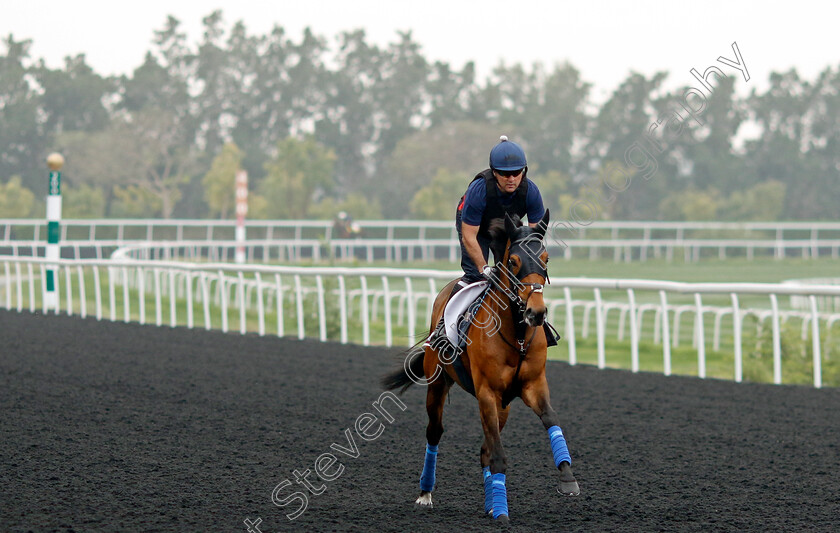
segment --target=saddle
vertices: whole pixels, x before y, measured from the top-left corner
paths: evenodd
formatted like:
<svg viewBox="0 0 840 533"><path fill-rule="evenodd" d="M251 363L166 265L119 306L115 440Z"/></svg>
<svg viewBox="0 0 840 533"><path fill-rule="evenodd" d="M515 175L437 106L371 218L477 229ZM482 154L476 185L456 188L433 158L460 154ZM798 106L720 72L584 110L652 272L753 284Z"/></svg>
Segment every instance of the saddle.
<svg viewBox="0 0 840 533"><path fill-rule="evenodd" d="M473 382L459 355L466 349L469 329L475 317L491 287L489 282L483 280L469 284L459 281L454 287L445 306L443 314L437 326L424 345L446 350L454 350L457 356L452 358L451 366L466 390L471 394L475 395ZM555 329L546 321L543 325L546 336L547 346L556 346L560 336Z"/></svg>

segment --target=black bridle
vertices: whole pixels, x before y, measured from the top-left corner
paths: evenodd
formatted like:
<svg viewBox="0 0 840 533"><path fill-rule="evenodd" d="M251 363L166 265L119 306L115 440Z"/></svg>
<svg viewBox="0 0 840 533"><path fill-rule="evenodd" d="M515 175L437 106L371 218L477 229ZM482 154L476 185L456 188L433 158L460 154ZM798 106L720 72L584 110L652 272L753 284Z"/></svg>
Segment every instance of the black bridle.
<svg viewBox="0 0 840 533"><path fill-rule="evenodd" d="M501 287L520 315L524 312L530 299L534 294L543 292L544 283L528 283L521 281L526 277L532 274L537 274L550 283L546 265L540 258L545 249L542 239L536 238L533 234L529 234L511 243L508 252L508 256L515 253L520 258L521 264L518 272L514 275L510 268L512 264L509 260L505 266L507 276L514 287ZM525 287L530 288L524 300L516 289Z"/></svg>
<svg viewBox="0 0 840 533"><path fill-rule="evenodd" d="M507 264L498 265L496 269L504 271L509 281L508 286L503 286L498 276L491 276L491 283L505 294L515 310L513 314L516 334L516 345L500 334L503 341L518 352L520 357L520 365L526 354L539 326L535 327L526 343L525 336L528 327L525 322L524 313L531 297L535 294L542 293L544 289L544 283L535 283L521 281L526 277L533 274L539 274L548 284L549 279L546 265L540 258L545 249L542 239L533 233L529 233L511 241L507 255L516 254L520 259L520 269L515 275L511 269L512 264L509 259ZM524 299L519 294L521 287L530 289ZM516 375L520 371L518 365Z"/></svg>

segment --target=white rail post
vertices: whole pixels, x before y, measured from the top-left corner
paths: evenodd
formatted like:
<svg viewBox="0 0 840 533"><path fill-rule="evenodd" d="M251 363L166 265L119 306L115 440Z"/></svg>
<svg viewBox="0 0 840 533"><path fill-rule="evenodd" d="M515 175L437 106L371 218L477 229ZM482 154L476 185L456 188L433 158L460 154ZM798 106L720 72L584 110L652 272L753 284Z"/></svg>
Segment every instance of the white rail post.
<svg viewBox="0 0 840 533"><path fill-rule="evenodd" d="M323 280L321 275L317 275L316 278L317 293L318 299L319 327L319 337L320 341L325 342L327 339L326 320L325 297Z"/></svg>
<svg viewBox="0 0 840 533"><path fill-rule="evenodd" d="M284 296L282 282L280 274L275 274L276 301L277 319L277 337L284 337L284 325L283 304Z"/></svg>
<svg viewBox="0 0 840 533"><path fill-rule="evenodd" d="M603 307L600 289L595 288L594 293L596 304L595 312L596 312L597 357L598 361L598 368L602 369L606 367L605 358L605 337L604 324Z"/></svg>
<svg viewBox="0 0 840 533"><path fill-rule="evenodd" d="M705 342L702 302L700 293L695 293L695 302L696 308L695 323L697 344L698 364L698 375L701 379L706 377L706 365Z"/></svg>
<svg viewBox="0 0 840 533"><path fill-rule="evenodd" d="M566 325L565 329L569 353L569 364L573 366L576 364L576 348L574 322L573 306L570 289L569 287L564 287L564 291L566 306Z"/></svg>
<svg viewBox="0 0 840 533"><path fill-rule="evenodd" d="M821 388L821 357L820 346L819 323L819 315L818 315L816 299L814 295L810 295L809 297L812 319L812 340L813 362L813 382L815 388Z"/></svg>
<svg viewBox="0 0 840 533"><path fill-rule="evenodd" d="M194 307L193 290L193 278L192 271L187 270L184 272L186 283L186 299L187 321L187 326L190 330L194 328L194 312L193 305Z"/></svg>
<svg viewBox="0 0 840 533"><path fill-rule="evenodd" d="M347 307L345 279L343 275L338 275L339 289L339 297L340 319L340 341L343 345L348 343L348 325L347 320L348 316Z"/></svg>
<svg viewBox="0 0 840 533"><path fill-rule="evenodd" d="M98 321L102 320L103 313L102 312L102 302L101 293L100 278L98 266L94 265L93 267L94 283L94 289L96 305L96 317Z"/></svg>
<svg viewBox="0 0 840 533"><path fill-rule="evenodd" d="M22 279L20 267L20 263L16 261L15 265L16 277L16 311L21 312L23 308L23 300Z"/></svg>
<svg viewBox="0 0 840 533"><path fill-rule="evenodd" d="M138 301L139 307L139 322L141 325L145 324L145 274L141 266L136 268L137 278Z"/></svg>
<svg viewBox="0 0 840 533"><path fill-rule="evenodd" d="M175 271L171 267L168 271L169 289L170 317L170 327L176 327L177 323L176 306L176 290ZM223 299L225 296L223 294Z"/></svg>
<svg viewBox="0 0 840 533"><path fill-rule="evenodd" d="M637 327L635 295L633 289L627 289L629 304L631 339L631 368L632 372L637 373L639 370L639 332Z"/></svg>
<svg viewBox="0 0 840 533"><path fill-rule="evenodd" d="M669 376L671 375L671 348L670 346L667 301L666 293L663 289L658 292L660 296L661 310L660 314L662 335L664 375Z"/></svg>
<svg viewBox="0 0 840 533"><path fill-rule="evenodd" d="M218 271L219 280L217 284L217 290L219 290L221 311L222 331L226 333L228 330L228 312L227 291L225 279L223 270Z"/></svg>
<svg viewBox="0 0 840 533"><path fill-rule="evenodd" d="M73 312L72 289L72 283L71 279L72 277L71 268L68 266L64 268L65 277L66 307L66 311L68 316L72 316Z"/></svg>
<svg viewBox="0 0 840 533"><path fill-rule="evenodd" d="M208 286L207 275L205 271L200 271L199 281L201 285L204 323L205 328L208 332L212 326L211 322L210 303L210 298Z"/></svg>
<svg viewBox="0 0 840 533"><path fill-rule="evenodd" d="M255 272L256 281L258 316L258 333L261 337L265 335L265 311L262 284L262 280L260 272Z"/></svg>
<svg viewBox="0 0 840 533"><path fill-rule="evenodd" d="M733 313L734 356L735 360L735 381L739 383L742 381L743 375L742 342L741 338L742 332L742 325L738 297L736 293L730 293L731 298Z"/></svg>
<svg viewBox="0 0 840 533"><path fill-rule="evenodd" d="M11 310L11 287L10 268L8 262L4 262L5 280L5 285L4 283L3 288L5 295L5 309Z"/></svg>
<svg viewBox="0 0 840 533"><path fill-rule="evenodd" d="M109 299L110 307L109 312L111 322L116 321L116 312L115 279L114 281L115 276L116 268L112 267L108 267L109 291Z"/></svg>
<svg viewBox="0 0 840 533"><path fill-rule="evenodd" d="M78 265L77 268L77 272L79 285L80 297L80 316L85 319L87 315L86 298L86 292L84 275L82 266Z"/></svg>
<svg viewBox="0 0 840 533"><path fill-rule="evenodd" d="M384 297L384 302L385 336L386 347L391 347L393 343L391 312L391 297L389 287L388 277L383 275L381 279L383 285Z"/></svg>
<svg viewBox="0 0 840 533"><path fill-rule="evenodd" d="M296 296L297 325L298 333L298 339L305 339L303 294L300 275L295 275L294 277Z"/></svg>
<svg viewBox="0 0 840 533"><path fill-rule="evenodd" d="M370 343L370 318L368 302L368 290L366 276L360 276L361 286L361 308L363 332L363 345L367 347Z"/></svg>
<svg viewBox="0 0 840 533"><path fill-rule="evenodd" d="M162 324L162 293L160 276L161 278L161 273L159 268L153 268L155 299L155 323L159 328Z"/></svg>
<svg viewBox="0 0 840 533"><path fill-rule="evenodd" d="M777 297L775 294L770 294L772 314L772 326L773 348L773 366L774 384L781 384L782 380L781 361L781 347L779 313Z"/></svg>
<svg viewBox="0 0 840 533"><path fill-rule="evenodd" d="M238 282L238 302L240 310L240 334L245 335L247 331L246 322L245 290L244 272L241 271L237 272Z"/></svg>
<svg viewBox="0 0 840 533"><path fill-rule="evenodd" d="M409 276L405 276L404 280L405 280L407 300L406 304L407 306L408 334L408 346L411 347L415 336L416 316L415 304L411 279Z"/></svg>

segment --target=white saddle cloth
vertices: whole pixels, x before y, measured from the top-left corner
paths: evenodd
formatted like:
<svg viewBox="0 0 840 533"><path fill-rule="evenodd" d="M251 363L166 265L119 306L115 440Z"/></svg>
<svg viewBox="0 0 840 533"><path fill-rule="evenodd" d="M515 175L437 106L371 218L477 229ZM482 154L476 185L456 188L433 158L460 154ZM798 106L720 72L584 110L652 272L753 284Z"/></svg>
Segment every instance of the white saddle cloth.
<svg viewBox="0 0 840 533"><path fill-rule="evenodd" d="M444 312L444 324L447 337L454 346L458 346L458 330L457 326L459 318L478 297L488 285L489 281L478 281L464 287L452 297L446 305Z"/></svg>

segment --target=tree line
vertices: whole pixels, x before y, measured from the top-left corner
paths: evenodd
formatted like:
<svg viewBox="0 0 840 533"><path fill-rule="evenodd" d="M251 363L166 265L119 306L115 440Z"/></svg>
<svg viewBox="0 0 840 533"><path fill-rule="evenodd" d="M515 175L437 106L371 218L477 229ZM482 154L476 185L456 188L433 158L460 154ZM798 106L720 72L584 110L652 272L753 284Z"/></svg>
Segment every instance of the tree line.
<svg viewBox="0 0 840 533"><path fill-rule="evenodd" d="M306 29L299 38L289 37L280 25L264 35L251 34L241 21L227 27L219 10L203 18L203 34L197 43L189 43L178 20L170 16L155 34L144 60L130 75L105 77L93 71L83 54L66 58L63 68L53 69L30 56L31 41L3 38L0 59L0 218L43 217L47 181L44 160L49 152L62 151L67 161L63 174L64 218L134 217L227 218L234 217L234 174L240 168L250 174L250 218L329 218L342 209L359 218L451 219L457 202L473 175L487 166L488 152L502 132L526 147L530 177L539 184L546 205L565 217L591 195L601 199L588 217L618 219L721 220L834 219L840 183L840 68L828 67L813 80L802 79L795 70L770 74L768 89L738 96L735 76L717 77L701 121L683 124L683 134L655 142L668 143L657 159L656 176L643 176L627 157L628 149L674 106L686 89L665 91L666 71L648 76L631 71L604 103L593 104L590 84L573 65L498 65L486 79L478 79L474 62L457 69L445 62L428 60L409 31L382 47L370 43L362 30L343 32L329 40ZM616 186L614 175L627 181Z"/></svg>

